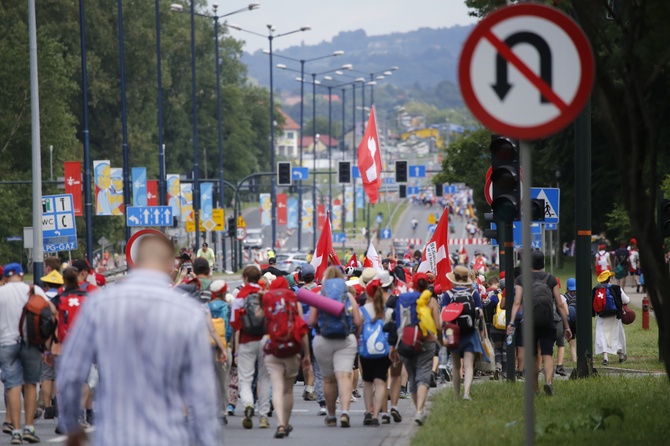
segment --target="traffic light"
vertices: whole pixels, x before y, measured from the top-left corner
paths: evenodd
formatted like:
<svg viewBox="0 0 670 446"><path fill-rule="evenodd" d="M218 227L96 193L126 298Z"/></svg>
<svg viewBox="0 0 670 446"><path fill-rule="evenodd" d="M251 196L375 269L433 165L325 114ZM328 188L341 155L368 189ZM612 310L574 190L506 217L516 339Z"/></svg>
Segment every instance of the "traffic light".
<svg viewBox="0 0 670 446"><path fill-rule="evenodd" d="M488 228L490 229L484 229L482 233L484 238L491 239L499 240L500 238L498 234L498 230L496 226L496 229ZM490 223L494 223L494 218L493 213L485 213L485 220Z"/></svg>
<svg viewBox="0 0 670 446"><path fill-rule="evenodd" d="M541 221L545 221L545 199L532 199L531 208L532 212L531 213L531 220L535 222Z"/></svg>
<svg viewBox="0 0 670 446"><path fill-rule="evenodd" d="M408 180L408 161L395 161L395 179L396 183L406 183Z"/></svg>
<svg viewBox="0 0 670 446"><path fill-rule="evenodd" d="M288 162L277 162L277 185L282 186L290 186L293 184L292 171L292 163Z"/></svg>
<svg viewBox="0 0 670 446"><path fill-rule="evenodd" d="M443 195L444 189L444 185L441 183L439 183L435 185L435 196L438 197L442 197Z"/></svg>
<svg viewBox="0 0 670 446"><path fill-rule="evenodd" d="M407 186L404 184L400 184L399 187L399 198L406 198L407 196Z"/></svg>
<svg viewBox="0 0 670 446"><path fill-rule="evenodd" d="M670 237L670 199L661 199L659 205L658 213L659 223L659 228L661 232L661 235L663 238Z"/></svg>
<svg viewBox="0 0 670 446"><path fill-rule="evenodd" d="M228 227L228 236L233 238L236 237L237 227L237 223L235 218L232 217L227 219Z"/></svg>
<svg viewBox="0 0 670 446"><path fill-rule="evenodd" d="M338 161L338 184L351 184L351 161Z"/></svg>
<svg viewBox="0 0 670 446"><path fill-rule="evenodd" d="M493 135L491 142L490 149L492 157L492 171L491 178L493 186L492 209L497 218L503 221L510 221L519 220L520 214L520 192L521 186L519 154L518 145L510 139L502 136Z"/></svg>

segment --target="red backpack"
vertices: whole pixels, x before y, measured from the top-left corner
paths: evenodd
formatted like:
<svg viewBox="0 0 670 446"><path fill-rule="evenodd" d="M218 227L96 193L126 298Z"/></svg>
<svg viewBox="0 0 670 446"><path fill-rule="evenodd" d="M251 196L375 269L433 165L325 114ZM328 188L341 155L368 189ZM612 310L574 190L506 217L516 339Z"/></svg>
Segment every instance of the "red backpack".
<svg viewBox="0 0 670 446"><path fill-rule="evenodd" d="M277 289L268 291L263 294L262 300L267 326L268 339L264 347L264 352L279 358L286 358L300 353L302 348L302 338L308 332L308 327L304 321L300 316L297 298L294 292L288 289Z"/></svg>
<svg viewBox="0 0 670 446"><path fill-rule="evenodd" d="M54 333L56 328L56 322L51 308L47 299L42 296L35 294L34 287L31 285L28 300L22 311L19 324L19 332L22 334L22 338L27 342L29 346L37 347L43 349L46 343ZM24 326L26 337L23 338Z"/></svg>
<svg viewBox="0 0 670 446"><path fill-rule="evenodd" d="M57 336L59 341L63 343L69 331L73 325L79 311L85 300L87 295L86 291L79 289L73 289L65 291L59 295L58 314L58 319Z"/></svg>

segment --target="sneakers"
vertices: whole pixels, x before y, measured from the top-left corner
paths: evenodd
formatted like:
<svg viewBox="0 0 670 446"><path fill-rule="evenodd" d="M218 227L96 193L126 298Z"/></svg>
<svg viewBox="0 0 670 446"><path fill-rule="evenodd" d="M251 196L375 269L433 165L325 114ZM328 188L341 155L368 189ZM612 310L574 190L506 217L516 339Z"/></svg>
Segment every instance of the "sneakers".
<svg viewBox="0 0 670 446"><path fill-rule="evenodd" d="M16 431L12 433L12 437L11 442L10 444L14 445L19 444L23 444L21 433L17 431Z"/></svg>
<svg viewBox="0 0 670 446"><path fill-rule="evenodd" d="M38 443L40 442L40 438L36 435L34 427L30 427L32 428L24 428L22 438L27 442L32 444L34 443Z"/></svg>
<svg viewBox="0 0 670 446"><path fill-rule="evenodd" d="M469 394L464 394L462 398L462 399L467 401L471 401L472 399Z"/></svg>
<svg viewBox="0 0 670 446"><path fill-rule="evenodd" d="M609 361L606 359L604 359L603 362L603 366L607 366L609 365Z"/></svg>
<svg viewBox="0 0 670 446"><path fill-rule="evenodd" d="M398 423L402 422L402 417L397 408L391 408L390 413L391 417L393 418L394 422Z"/></svg>
<svg viewBox="0 0 670 446"><path fill-rule="evenodd" d="M417 412L414 419L415 423L419 426L423 426L424 425L426 420L426 416L425 413L421 412Z"/></svg>
<svg viewBox="0 0 670 446"><path fill-rule="evenodd" d="M407 388L402 386L399 395L399 399L407 399L410 397L407 391Z"/></svg>
<svg viewBox="0 0 670 446"><path fill-rule="evenodd" d="M244 418L242 422L243 427L246 429L252 429L253 427L253 422L252 418L254 415L254 410L253 406L247 406L244 411Z"/></svg>
<svg viewBox="0 0 670 446"><path fill-rule="evenodd" d="M516 379L519 381L525 381L524 371L516 371Z"/></svg>
<svg viewBox="0 0 670 446"><path fill-rule="evenodd" d="M367 411L364 415L363 425L365 426L369 426L371 424L372 420L372 413L368 412Z"/></svg>
<svg viewBox="0 0 670 446"><path fill-rule="evenodd" d="M500 374L501 370L497 368L496 368L493 375L493 380L497 381L498 380L500 379Z"/></svg>
<svg viewBox="0 0 670 446"><path fill-rule="evenodd" d="M563 376L567 376L567 374L563 366L564 365L558 365L555 370L555 373L558 375Z"/></svg>
<svg viewBox="0 0 670 446"><path fill-rule="evenodd" d="M306 401L316 401L316 397L314 392L313 391L307 392L309 391L305 390L302 395L303 399Z"/></svg>
<svg viewBox="0 0 670 446"><path fill-rule="evenodd" d="M270 427L269 421L267 417L260 417L259 422L259 428L264 429L266 429Z"/></svg>
<svg viewBox="0 0 670 446"><path fill-rule="evenodd" d="M545 384L543 388L544 391L547 396L553 396L553 385L551 384Z"/></svg>
<svg viewBox="0 0 670 446"><path fill-rule="evenodd" d="M387 413L385 413L381 415L381 423L384 424L390 424L391 422L391 416Z"/></svg>
<svg viewBox="0 0 670 446"><path fill-rule="evenodd" d="M619 363L622 363L626 361L627 359L627 355L625 354L619 357Z"/></svg>
<svg viewBox="0 0 670 446"><path fill-rule="evenodd" d="M380 423L379 419L375 418L371 420L370 426L373 427L380 427Z"/></svg>
<svg viewBox="0 0 670 446"><path fill-rule="evenodd" d="M326 416L327 414L327 410L325 406L320 406L320 407L317 413L318 416Z"/></svg>
<svg viewBox="0 0 670 446"><path fill-rule="evenodd" d="M3 423L2 432L6 434L12 435L14 428L14 427L11 423L7 422L5 422Z"/></svg>
<svg viewBox="0 0 670 446"><path fill-rule="evenodd" d="M229 404L228 407L227 415L230 416L234 416L235 414L235 406L234 406L231 404Z"/></svg>
<svg viewBox="0 0 670 446"><path fill-rule="evenodd" d="M38 406L39 407L36 407L34 414L34 418L35 420L40 418L42 415L44 411L44 409Z"/></svg>
<svg viewBox="0 0 670 446"><path fill-rule="evenodd" d="M340 427L345 428L349 428L350 426L350 418L348 414L344 413L340 416Z"/></svg>
<svg viewBox="0 0 670 446"><path fill-rule="evenodd" d="M360 399L362 397L359 391L358 390L354 390L352 393L352 395L358 399Z"/></svg>
<svg viewBox="0 0 670 446"><path fill-rule="evenodd" d="M352 393L350 398L350 402L356 402L358 401L358 397L355 396L356 391L355 393L354 391L354 393Z"/></svg>
<svg viewBox="0 0 670 446"><path fill-rule="evenodd" d="M324 420L325 425L329 427L336 427L337 425L337 421L336 417L332 416L334 417L326 417Z"/></svg>
<svg viewBox="0 0 670 446"><path fill-rule="evenodd" d="M44 419L54 419L56 416L56 412L54 407L52 406L48 407L47 406L44 410Z"/></svg>

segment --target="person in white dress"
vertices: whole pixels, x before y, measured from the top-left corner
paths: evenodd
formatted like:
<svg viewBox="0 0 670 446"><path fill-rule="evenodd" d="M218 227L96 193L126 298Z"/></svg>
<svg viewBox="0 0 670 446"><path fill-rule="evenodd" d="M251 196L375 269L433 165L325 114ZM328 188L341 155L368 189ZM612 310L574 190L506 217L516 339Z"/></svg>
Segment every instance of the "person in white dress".
<svg viewBox="0 0 670 446"><path fill-rule="evenodd" d="M607 294L611 293L617 309L614 313L605 311L598 314L596 324L595 347L595 355L603 354L603 365L609 365L608 354L614 354L618 355L620 364L627 360L625 331L620 317L622 306L629 303L630 299L621 287L610 283L614 273L608 270L604 270L597 278L599 285L593 289L593 297L600 290L604 290Z"/></svg>

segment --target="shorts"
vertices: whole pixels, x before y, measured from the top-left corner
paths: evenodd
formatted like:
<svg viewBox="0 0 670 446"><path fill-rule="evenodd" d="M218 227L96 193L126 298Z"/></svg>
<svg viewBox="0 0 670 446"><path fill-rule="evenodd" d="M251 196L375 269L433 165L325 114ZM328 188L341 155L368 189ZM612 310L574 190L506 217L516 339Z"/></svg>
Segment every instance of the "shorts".
<svg viewBox="0 0 670 446"><path fill-rule="evenodd" d="M10 389L25 384L39 384L42 367L42 353L37 347L30 347L23 344L16 343L10 345L0 346L0 369L2 369L2 380L6 389Z"/></svg>
<svg viewBox="0 0 670 446"><path fill-rule="evenodd" d="M59 355L52 355L53 362L53 366L49 365L45 363L42 365L42 369L41 373L40 382L47 381L56 381L56 371L58 367Z"/></svg>
<svg viewBox="0 0 670 446"><path fill-rule="evenodd" d="M402 357L408 376L409 388L411 394L416 394L419 385L430 386L430 381L433 374L433 361L436 341L424 341L421 350L418 355L411 357Z"/></svg>
<svg viewBox="0 0 670 446"><path fill-rule="evenodd" d="M555 322L555 343L557 347L564 347L565 345L565 336L563 323L564 322L560 321L559 322Z"/></svg>
<svg viewBox="0 0 670 446"><path fill-rule="evenodd" d="M264 359L267 371L271 377L276 374L281 375L286 379L294 379L297 377L301 362L300 361L300 355L297 354L286 358L279 358L273 355L265 355Z"/></svg>
<svg viewBox="0 0 670 446"><path fill-rule="evenodd" d="M388 372L391 362L387 355L380 358L368 358L360 357L360 359L362 370L362 380L369 383L373 382L377 379L385 382L388 377Z"/></svg>
<svg viewBox="0 0 670 446"><path fill-rule="evenodd" d="M315 337L313 344L314 355L319 365L323 378L329 378L334 376L335 372L342 372L351 373L353 364L357 353L357 343L355 335L351 334L347 338L341 339L327 339L319 335Z"/></svg>
<svg viewBox="0 0 670 446"><path fill-rule="evenodd" d="M539 342L540 351L542 356L553 356L553 348L556 337L556 329L555 324L553 324L548 327L536 328L534 331L534 355L537 356L537 346Z"/></svg>
<svg viewBox="0 0 670 446"><path fill-rule="evenodd" d="M572 340L576 339L577 330L576 321L569 321L569 327L571 331L572 335L571 341Z"/></svg>
<svg viewBox="0 0 670 446"><path fill-rule="evenodd" d="M518 347L523 347L523 324L521 323L517 323L515 329L514 338L515 336L515 346Z"/></svg>

